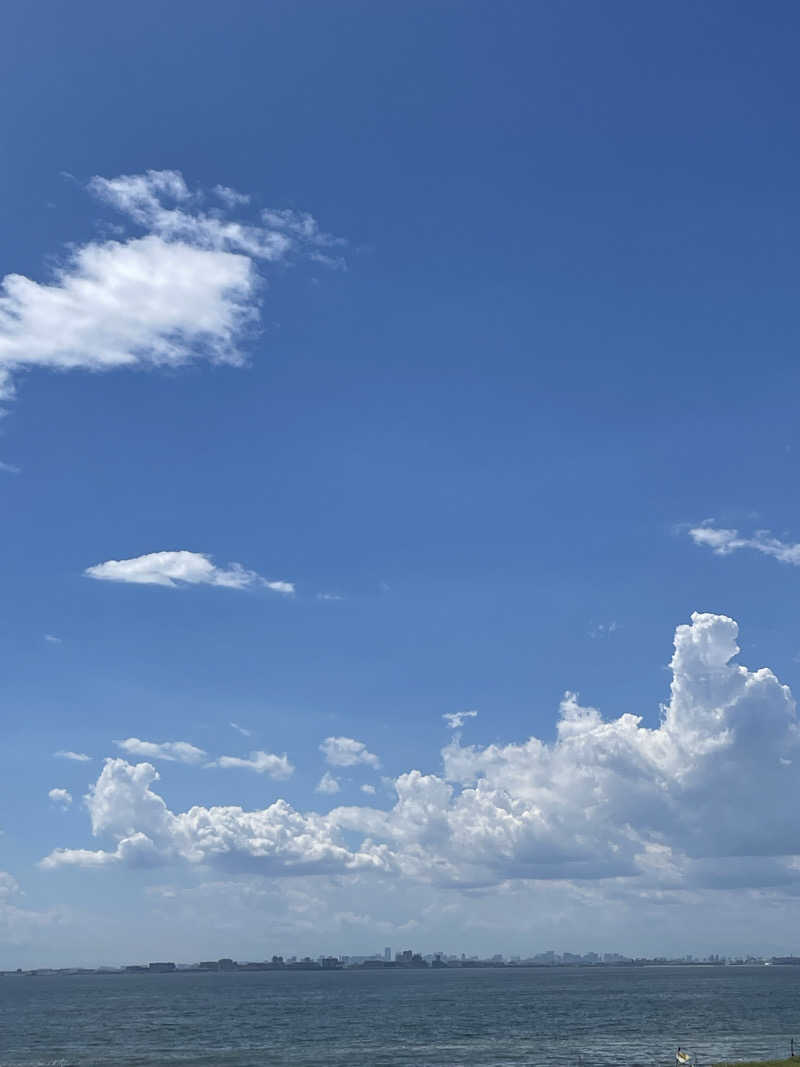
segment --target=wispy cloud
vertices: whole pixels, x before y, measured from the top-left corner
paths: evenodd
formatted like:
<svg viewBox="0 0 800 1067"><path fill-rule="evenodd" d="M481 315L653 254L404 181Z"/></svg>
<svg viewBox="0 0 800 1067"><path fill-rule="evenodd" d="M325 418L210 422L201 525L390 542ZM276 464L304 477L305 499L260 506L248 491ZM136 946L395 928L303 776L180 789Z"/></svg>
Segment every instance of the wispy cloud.
<svg viewBox="0 0 800 1067"><path fill-rule="evenodd" d="M49 643L54 644L62 644L62 639L54 634L44 633L44 640Z"/></svg>
<svg viewBox="0 0 800 1067"><path fill-rule="evenodd" d="M725 556L741 549L751 549L791 565L800 565L800 543L786 542L772 536L768 530L759 530L749 537L742 537L736 529L715 527L710 520L688 531L695 544L709 548L717 555Z"/></svg>
<svg viewBox="0 0 800 1067"><path fill-rule="evenodd" d="M329 765L343 767L364 764L376 768L380 768L380 761L377 755L370 753L363 742L348 737L328 737L321 743L319 747Z"/></svg>
<svg viewBox="0 0 800 1067"><path fill-rule="evenodd" d="M225 203L227 207L232 208L250 203L251 197L247 194L243 194L229 187L221 185L216 185L213 190L214 194Z"/></svg>
<svg viewBox="0 0 800 1067"><path fill-rule="evenodd" d="M207 554L181 550L148 553L142 556L121 560L110 560L87 568L84 574L94 579L137 584L158 585L173 588L190 585L208 585L233 589L243 589L260 587L289 596L295 592L294 582L269 580L237 563L231 563L225 568L216 566Z"/></svg>
<svg viewBox="0 0 800 1067"><path fill-rule="evenodd" d="M69 750L61 750L52 754L56 758L60 758L78 762L86 762L91 761L93 757L84 753L81 753Z"/></svg>
<svg viewBox="0 0 800 1067"><path fill-rule="evenodd" d="M252 735L252 731L234 722L229 722L230 727L245 737L249 737Z"/></svg>
<svg viewBox="0 0 800 1067"><path fill-rule="evenodd" d="M316 599L322 601L341 601L345 599L342 595L331 593L321 592L316 594Z"/></svg>
<svg viewBox="0 0 800 1067"><path fill-rule="evenodd" d="M281 756L258 750L250 753L248 758L222 756L206 766L234 769L244 769L267 775L275 779L287 779L294 773L294 767L285 753Z"/></svg>
<svg viewBox="0 0 800 1067"><path fill-rule="evenodd" d="M135 737L131 737L126 739L113 742L116 746L128 754L149 759L163 760L188 764L199 764L208 756L204 750L184 741L175 741L158 743L147 741Z"/></svg>
<svg viewBox="0 0 800 1067"><path fill-rule="evenodd" d="M466 719L478 717L478 710L468 710L466 711L451 713L445 713L441 716L451 729L457 729L462 727Z"/></svg>
<svg viewBox="0 0 800 1067"><path fill-rule="evenodd" d="M13 474L17 474L21 473L21 468L18 466L0 460L0 471L7 473Z"/></svg>
<svg viewBox="0 0 800 1067"><path fill-rule="evenodd" d="M11 273L0 282L0 396L13 396L13 373L35 366L65 369L108 370L125 366L148 365L176 366L198 358L241 365L243 340L257 327L263 286L261 272L264 266L303 257L317 261L342 241L324 233L310 215L286 211L266 211L247 221L232 214L246 206L248 197L224 186L215 187L215 206L205 209L206 193L190 190L179 171L152 171L108 179L97 176L89 182L87 191L122 215L136 231L117 240L94 241L74 246L47 284Z"/></svg>
<svg viewBox="0 0 800 1067"><path fill-rule="evenodd" d="M610 622L593 625L588 632L588 636L593 639L609 636L614 633L619 629L619 624L613 620Z"/></svg>

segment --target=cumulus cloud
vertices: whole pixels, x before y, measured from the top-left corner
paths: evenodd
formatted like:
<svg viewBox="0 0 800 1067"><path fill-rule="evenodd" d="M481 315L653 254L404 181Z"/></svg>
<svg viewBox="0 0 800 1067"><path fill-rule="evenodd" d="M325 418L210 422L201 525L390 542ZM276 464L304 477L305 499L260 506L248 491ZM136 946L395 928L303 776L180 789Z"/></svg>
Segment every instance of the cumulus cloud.
<svg viewBox="0 0 800 1067"><path fill-rule="evenodd" d="M751 671L731 661L738 655L736 622L724 615L696 614L676 631L670 697L657 727L644 726L641 717L628 713L609 719L568 692L561 702L553 743L534 738L502 745L463 746L457 737L442 750L442 770L437 775L411 770L394 779L395 801L388 811L374 806L340 806L325 814L298 811L282 800L253 813L237 807L196 807L174 814L152 787L158 776L150 763L133 764L109 759L86 800L93 832L111 842L106 850L59 849L44 860L44 866L73 865L204 863L232 871L271 874L379 874L411 883L470 889L520 882L580 885L633 886L639 891L687 891L701 887L797 885L800 891L800 855L795 808L786 801L794 762L800 755L800 735L792 694L767 667ZM361 742L334 738L330 751L358 763Z"/></svg>
<svg viewBox="0 0 800 1067"><path fill-rule="evenodd" d="M214 206L204 210L205 193L190 190L179 171L149 171L143 174L91 179L88 192L121 214L136 231L118 240L92 241L74 247L46 284L15 273L0 281L0 397L13 395L12 374L35 366L63 369L108 370L124 366L147 365L175 366L197 358L233 364L243 363L242 342L258 324L263 266L303 256L317 262L329 258L327 250L342 242L321 231L312 216L286 211L267 211L247 222L232 215L247 204L245 195L217 185Z"/></svg>
<svg viewBox="0 0 800 1067"><path fill-rule="evenodd" d="M319 747L325 758L326 762L333 766L345 767L363 764L377 768L381 767L379 757L369 751L364 743L351 738L343 737L328 737L321 743Z"/></svg>
<svg viewBox="0 0 800 1067"><path fill-rule="evenodd" d="M72 797L69 791L62 788L53 788L48 793L49 800L66 812L72 804Z"/></svg>
<svg viewBox="0 0 800 1067"><path fill-rule="evenodd" d="M338 779L333 776L330 772L326 771L323 775L315 788L315 792L326 794L337 794L340 790L340 784Z"/></svg>
<svg viewBox="0 0 800 1067"><path fill-rule="evenodd" d="M60 750L53 754L55 758L60 758L78 762L87 762L92 760L91 756L87 754L68 750Z"/></svg>
<svg viewBox="0 0 800 1067"><path fill-rule="evenodd" d="M206 808L197 806L177 815L169 810L162 798L149 787L159 778L154 766L146 762L133 766L122 759L109 759L86 798L93 834L114 838L114 850L57 849L41 862L45 870L60 866L101 867L111 864L146 866L164 862L217 863L224 867L254 867L265 873L301 872L313 873L336 869L357 870L380 863L380 850L352 853L341 841L339 833L326 817L313 813L301 814L281 799L262 811L248 812L236 806Z"/></svg>
<svg viewBox="0 0 800 1067"><path fill-rule="evenodd" d="M250 770L267 775L275 779L286 779L294 773L294 767L285 753L279 756L274 754L258 750L250 753L249 758L223 756L208 765L223 768L238 768Z"/></svg>
<svg viewBox="0 0 800 1067"><path fill-rule="evenodd" d="M135 737L113 742L130 756L136 756L148 759L156 759L187 764L200 764L206 757L206 752L186 741L177 741L157 743L143 740Z"/></svg>
<svg viewBox="0 0 800 1067"><path fill-rule="evenodd" d="M800 543L786 542L774 537L766 530L757 531L750 537L740 536L738 530L715 527L712 522L707 522L691 529L689 533L695 544L709 548L717 555L729 555L740 549L747 548L757 551L785 563L800 565Z"/></svg>
<svg viewBox="0 0 800 1067"><path fill-rule="evenodd" d="M442 718L451 729L457 729L462 727L465 720L471 718L475 718L478 714L478 710L470 710L466 711L451 713L443 713Z"/></svg>
<svg viewBox="0 0 800 1067"><path fill-rule="evenodd" d="M227 568L217 567L208 555L184 550L155 552L124 560L111 560L86 568L85 575L94 579L139 584L158 585L173 588L189 585L208 585L233 589L263 587L285 595L293 595L295 588L292 582L268 580L236 563L229 564Z"/></svg>

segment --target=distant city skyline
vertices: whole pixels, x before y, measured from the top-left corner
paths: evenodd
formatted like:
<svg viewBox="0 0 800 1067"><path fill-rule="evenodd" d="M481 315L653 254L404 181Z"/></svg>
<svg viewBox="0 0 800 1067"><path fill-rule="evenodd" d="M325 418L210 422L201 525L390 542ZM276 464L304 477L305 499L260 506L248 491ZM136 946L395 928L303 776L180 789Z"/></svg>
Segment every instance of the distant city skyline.
<svg viewBox="0 0 800 1067"><path fill-rule="evenodd" d="M421 966L541 966L706 965L731 966L758 965L800 966L800 954L788 952L778 956L771 954L722 955L714 952L706 956L658 954L653 956L631 956L615 952L578 952L547 950L536 953L507 955L500 953L482 955L436 951L421 952L411 948L399 950L392 954L391 948L386 947L381 951L370 954L335 954L329 953L281 955L276 954L264 959L236 959L230 956L199 962L153 961L88 967L70 966L59 968L38 967L22 968L0 965L0 975L12 975L30 970L59 973L70 973L78 970L99 973L110 971L132 973L157 973L253 970L302 969L312 965L324 970L375 965L386 967Z"/></svg>

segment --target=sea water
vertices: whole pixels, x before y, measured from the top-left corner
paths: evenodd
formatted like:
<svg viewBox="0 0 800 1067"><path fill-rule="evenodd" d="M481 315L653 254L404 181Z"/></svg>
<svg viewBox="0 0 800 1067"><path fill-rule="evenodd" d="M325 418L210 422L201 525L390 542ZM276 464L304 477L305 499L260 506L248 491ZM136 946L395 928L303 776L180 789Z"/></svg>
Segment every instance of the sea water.
<svg viewBox="0 0 800 1067"><path fill-rule="evenodd" d="M800 1036L800 967L606 967L414 971L180 973L159 975L9 976L0 978L0 1066L151 1067L158 1065L241 1067L270 1064L443 1067L505 1067L509 1065L628 1067L673 1063L676 1046L687 1048L703 1066L717 1060L787 1055L791 1036Z"/></svg>

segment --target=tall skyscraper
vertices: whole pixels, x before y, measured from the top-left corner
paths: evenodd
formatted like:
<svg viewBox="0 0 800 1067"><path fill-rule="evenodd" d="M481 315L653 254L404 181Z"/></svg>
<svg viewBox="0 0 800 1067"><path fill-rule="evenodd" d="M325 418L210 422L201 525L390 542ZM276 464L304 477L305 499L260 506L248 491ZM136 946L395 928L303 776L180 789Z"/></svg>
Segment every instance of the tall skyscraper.
<svg viewBox="0 0 800 1067"><path fill-rule="evenodd" d="M384 961L389 962L391 961L391 947L384 947Z"/></svg>

